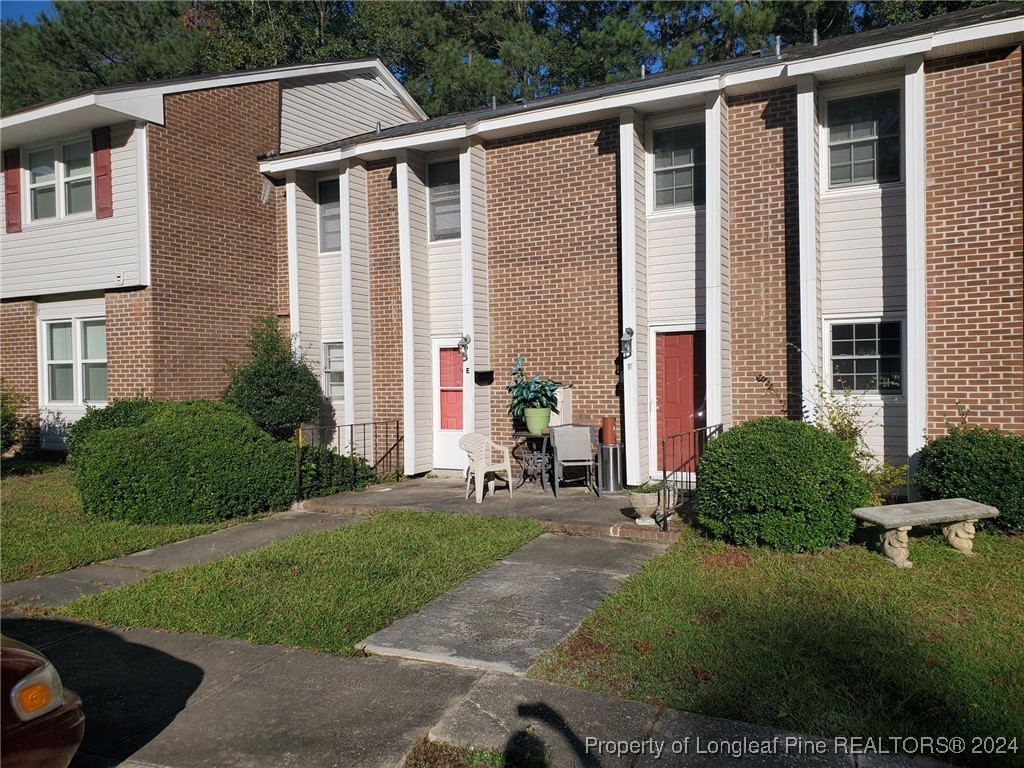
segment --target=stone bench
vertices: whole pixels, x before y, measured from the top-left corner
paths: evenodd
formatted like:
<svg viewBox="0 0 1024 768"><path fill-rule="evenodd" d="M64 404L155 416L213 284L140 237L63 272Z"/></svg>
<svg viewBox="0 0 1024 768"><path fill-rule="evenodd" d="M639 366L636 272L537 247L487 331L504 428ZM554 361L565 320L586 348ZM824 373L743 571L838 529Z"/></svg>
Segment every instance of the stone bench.
<svg viewBox="0 0 1024 768"><path fill-rule="evenodd" d="M909 558L908 533L914 525L942 524L944 534L950 545L963 554L973 555L974 524L980 519L997 517L998 513L996 508L961 498L953 499L906 503L887 506L857 508L852 511L854 516L885 529L880 538L882 554L898 568L909 568L913 565Z"/></svg>

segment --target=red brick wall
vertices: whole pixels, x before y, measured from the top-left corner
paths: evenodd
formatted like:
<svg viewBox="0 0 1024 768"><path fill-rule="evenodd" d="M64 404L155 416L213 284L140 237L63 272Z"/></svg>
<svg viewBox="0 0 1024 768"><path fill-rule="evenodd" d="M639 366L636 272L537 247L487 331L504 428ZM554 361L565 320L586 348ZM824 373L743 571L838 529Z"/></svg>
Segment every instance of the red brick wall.
<svg viewBox="0 0 1024 768"><path fill-rule="evenodd" d="M4 301L0 306L0 373L6 387L12 388L25 397L26 401L20 413L29 419L33 425L37 425L39 416L37 330L37 303L31 300ZM38 445L37 435L34 431L23 439L26 446Z"/></svg>
<svg viewBox="0 0 1024 768"><path fill-rule="evenodd" d="M106 340L108 376L108 399L113 400L128 398L141 394L154 394L156 386L154 351L152 341L154 336L152 299L153 293L150 288L130 291L105 293Z"/></svg>
<svg viewBox="0 0 1024 768"><path fill-rule="evenodd" d="M786 344L799 345L799 237L795 89L780 90L729 99L730 185L732 412L734 424L765 415L800 416L800 352ZM782 405L775 397L765 397L765 386L756 379L760 376L768 377L788 405Z"/></svg>
<svg viewBox="0 0 1024 768"><path fill-rule="evenodd" d="M284 226L283 196L276 194L266 204L259 202L264 180L258 169L257 154L279 147L279 87L271 82L165 96L165 126L149 126L149 178L151 191L153 356L156 364L155 395L169 399L219 398L227 383L226 366L244 355L246 336L256 315L279 309L279 226Z"/></svg>
<svg viewBox="0 0 1024 768"><path fill-rule="evenodd" d="M970 423L1024 433L1024 224L1022 176L1022 99L1021 48L1015 48L926 62L927 244L928 434L945 433L945 420L957 420L957 402L970 409Z"/></svg>
<svg viewBox="0 0 1024 768"><path fill-rule="evenodd" d="M518 354L526 358L526 371L573 385L573 421L598 425L603 416L621 417L621 401L616 392L620 303L618 270L617 121L605 121L496 141L487 145L487 196L489 251L490 367L496 373L492 393L492 438L500 444L511 444L512 423L507 413L509 370Z"/></svg>
<svg viewBox="0 0 1024 768"><path fill-rule="evenodd" d="M394 160L370 162L367 166L367 193L369 237L370 311L371 338L374 350L372 357L373 421L402 420L404 406L403 391L402 303L399 242L397 185Z"/></svg>

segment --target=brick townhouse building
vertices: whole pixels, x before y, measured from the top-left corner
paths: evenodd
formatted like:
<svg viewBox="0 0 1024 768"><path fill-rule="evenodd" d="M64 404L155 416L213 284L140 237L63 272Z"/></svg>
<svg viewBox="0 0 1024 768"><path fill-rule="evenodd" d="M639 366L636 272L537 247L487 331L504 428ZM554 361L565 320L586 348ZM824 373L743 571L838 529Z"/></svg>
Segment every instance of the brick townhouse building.
<svg viewBox="0 0 1024 768"><path fill-rule="evenodd" d="M530 371L571 385L571 420L595 424L604 416L619 417L629 483L659 472L658 438L708 424L729 425L782 410L796 418L817 403L820 390L856 393L875 454L902 463L967 406L973 423L1024 433L1024 189L1022 185L1022 6L1003 3L811 45L432 120L402 119L285 142L254 140L244 150L263 153L258 168L274 185L265 204L254 176L247 202L229 215L238 233L225 238L216 213L204 205L160 230L155 212L192 204L182 193L206 168L201 156L175 144L159 175L149 169L152 265L131 291L105 284L110 398L143 389L161 396L217 396L224 383L222 357L237 348L254 307L276 299L304 355L323 375L337 423L402 420L406 473L463 466L457 437L474 430L510 445L512 425L506 413L508 370L520 354ZM3 372L48 405L50 314L39 288L64 272L28 257L20 264L36 280L31 295L9 294L5 251ZM156 242L165 234L177 253L157 275ZM172 171L177 179L157 206L155 184ZM216 172L205 179L210 198L229 184ZM85 387L91 361L83 346L79 367ZM71 326L87 344L91 326ZM22 170L22 196L33 184Z"/></svg>
<svg viewBox="0 0 1024 768"><path fill-rule="evenodd" d="M284 239L284 193L260 173L256 156L267 151L296 149L337 137L426 118L424 113L384 66L375 60L290 67L104 89L8 115L0 123L4 167L2 204L5 224L0 261L0 362L5 383L28 397L27 415L39 421L43 448L61 448L65 428L89 407L143 392L160 398L219 398L226 384L226 366L241 359L254 317L279 308L288 281L278 244Z"/></svg>

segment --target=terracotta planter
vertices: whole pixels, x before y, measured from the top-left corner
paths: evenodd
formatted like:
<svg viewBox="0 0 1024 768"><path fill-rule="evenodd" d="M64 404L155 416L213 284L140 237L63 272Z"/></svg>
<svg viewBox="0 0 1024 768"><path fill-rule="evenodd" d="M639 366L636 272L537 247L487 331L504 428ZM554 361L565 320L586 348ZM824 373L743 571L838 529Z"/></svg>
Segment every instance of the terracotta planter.
<svg viewBox="0 0 1024 768"><path fill-rule="evenodd" d="M628 496L630 504L637 513L638 516L635 522L639 525L655 525L656 523L652 516L658 511L660 500L660 491L652 492L642 492L628 491Z"/></svg>
<svg viewBox="0 0 1024 768"><path fill-rule="evenodd" d="M524 417L527 428L530 433L540 435L544 429L548 428L550 422L551 408L524 408Z"/></svg>

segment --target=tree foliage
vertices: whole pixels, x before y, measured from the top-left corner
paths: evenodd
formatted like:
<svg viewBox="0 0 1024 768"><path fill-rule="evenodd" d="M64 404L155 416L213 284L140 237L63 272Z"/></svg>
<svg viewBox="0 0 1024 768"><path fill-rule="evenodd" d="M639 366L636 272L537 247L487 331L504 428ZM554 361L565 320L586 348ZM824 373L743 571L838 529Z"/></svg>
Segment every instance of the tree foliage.
<svg viewBox="0 0 1024 768"><path fill-rule="evenodd" d="M900 0L812 0L800 3L772 0L677 2L673 0L574 0L559 2L460 0L417 2L350 0L306 0L295 2L260 0L173 0L166 2L115 0L56 4L54 17L36 22L3 22L2 106L4 113L86 90L157 79L326 60L380 57L430 115L477 109L492 102L507 103L638 76L643 66L650 72L730 59L773 47L776 35L787 45L811 41L815 28L822 38L918 19L982 4L979 0L904 1Z"/></svg>

